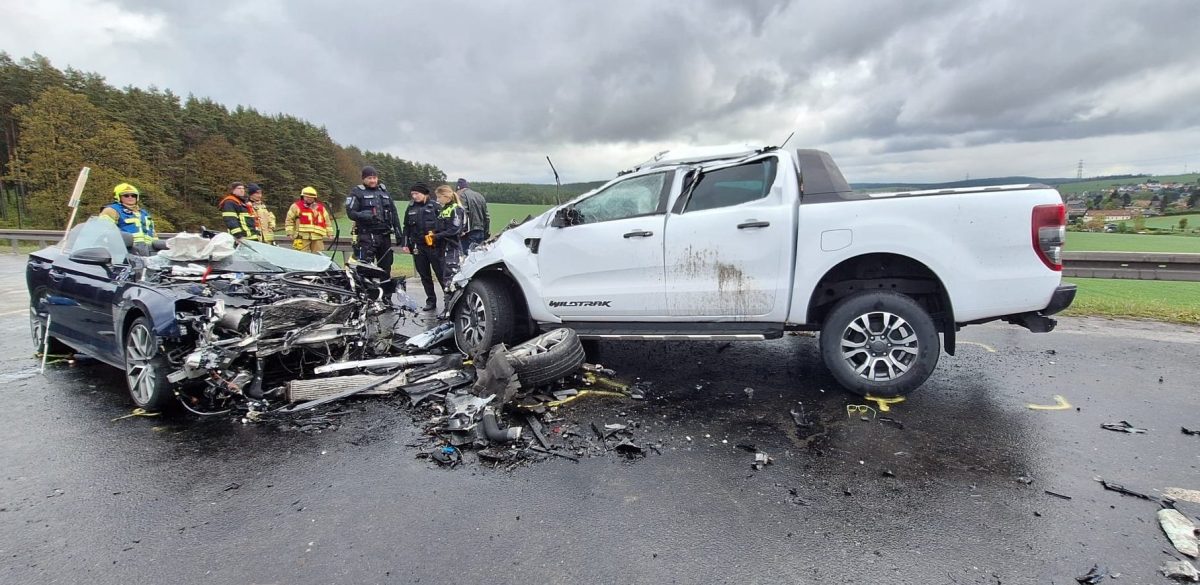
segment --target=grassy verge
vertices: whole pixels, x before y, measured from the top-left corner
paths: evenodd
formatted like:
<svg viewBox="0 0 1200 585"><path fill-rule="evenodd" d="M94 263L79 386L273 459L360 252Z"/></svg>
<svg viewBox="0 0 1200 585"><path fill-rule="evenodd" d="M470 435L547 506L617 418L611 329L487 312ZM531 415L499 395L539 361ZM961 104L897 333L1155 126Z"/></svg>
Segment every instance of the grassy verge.
<svg viewBox="0 0 1200 585"><path fill-rule="evenodd" d="M1078 285L1077 295L1071 307L1061 314L1069 316L1095 316L1148 319L1196 325L1200 325L1200 282L1150 281L1113 279L1067 278L1063 280Z"/></svg>
<svg viewBox="0 0 1200 585"><path fill-rule="evenodd" d="M1065 249L1069 252L1088 251L1147 252L1181 253L1200 253L1200 238L1187 236L1129 234L1086 232L1068 232Z"/></svg>

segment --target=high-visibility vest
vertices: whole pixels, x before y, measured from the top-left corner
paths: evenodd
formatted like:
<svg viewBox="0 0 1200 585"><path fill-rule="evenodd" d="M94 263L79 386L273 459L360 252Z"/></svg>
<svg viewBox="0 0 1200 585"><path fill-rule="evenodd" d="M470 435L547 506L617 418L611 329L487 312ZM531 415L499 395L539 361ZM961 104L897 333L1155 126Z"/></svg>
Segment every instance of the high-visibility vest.
<svg viewBox="0 0 1200 585"><path fill-rule="evenodd" d="M303 200L298 200L295 204L298 210L296 225L297 234L303 234L309 236L307 239L323 239L329 234L329 226L326 219L327 213L323 204L319 202L315 203L315 208L309 209L303 202Z"/></svg>
<svg viewBox="0 0 1200 585"><path fill-rule="evenodd" d="M154 241L155 232L153 221L146 210L140 208L135 212L130 210L120 203L112 203L106 207L113 209L118 215L117 225L121 231L132 234L134 243L141 243L148 244Z"/></svg>
<svg viewBox="0 0 1200 585"><path fill-rule="evenodd" d="M260 239L260 233L257 227L257 222L254 207L247 201L245 202L231 193L221 200L217 206L222 210L222 215L226 220L226 224L229 229L229 233L234 236L256 241ZM227 211L223 210L225 203L234 202L236 211ZM230 225L229 219L233 219L236 224Z"/></svg>

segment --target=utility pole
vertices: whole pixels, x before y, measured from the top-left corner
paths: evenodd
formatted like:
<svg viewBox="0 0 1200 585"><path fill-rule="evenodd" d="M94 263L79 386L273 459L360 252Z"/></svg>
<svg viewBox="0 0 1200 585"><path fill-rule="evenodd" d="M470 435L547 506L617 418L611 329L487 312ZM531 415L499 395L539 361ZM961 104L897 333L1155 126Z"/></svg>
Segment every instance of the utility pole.
<svg viewBox="0 0 1200 585"><path fill-rule="evenodd" d="M1081 180L1083 176L1083 165L1084 163L1082 159L1079 159L1077 166L1077 179Z"/></svg>

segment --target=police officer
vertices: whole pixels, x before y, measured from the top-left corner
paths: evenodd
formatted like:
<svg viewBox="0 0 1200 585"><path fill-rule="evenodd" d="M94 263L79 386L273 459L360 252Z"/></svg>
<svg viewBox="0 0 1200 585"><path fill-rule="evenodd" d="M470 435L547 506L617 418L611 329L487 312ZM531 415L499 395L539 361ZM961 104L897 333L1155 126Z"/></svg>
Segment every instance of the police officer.
<svg viewBox="0 0 1200 585"><path fill-rule="evenodd" d="M435 273L441 278L441 255L435 235L438 229L438 219L441 209L438 203L431 199L429 186L419 182L410 187L411 202L405 212L404 229L405 238L403 252L412 254L415 268L420 278L427 299L424 310L431 311L436 310L436 297L433 277Z"/></svg>
<svg viewBox="0 0 1200 585"><path fill-rule="evenodd" d="M358 249L356 257L360 262L374 263L389 274L394 260L391 248L393 234L398 244L402 241L403 233L394 203L386 188L379 180L377 170L371 166L365 166L362 170L362 184L352 188L346 200L347 215L353 221L358 240ZM385 287L385 291L389 296L395 291L395 282L389 281Z"/></svg>

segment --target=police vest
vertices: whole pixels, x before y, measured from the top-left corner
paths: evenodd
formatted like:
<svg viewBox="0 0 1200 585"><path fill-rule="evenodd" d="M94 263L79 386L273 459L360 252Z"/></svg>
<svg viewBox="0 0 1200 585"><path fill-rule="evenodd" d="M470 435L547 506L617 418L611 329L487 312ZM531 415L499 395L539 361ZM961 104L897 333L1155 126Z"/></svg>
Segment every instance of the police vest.
<svg viewBox="0 0 1200 585"><path fill-rule="evenodd" d="M118 216L117 225L121 231L132 234L134 243L148 244L153 242L155 233L153 222L148 212L144 209L139 209L134 213L119 203L114 203L107 206L115 211Z"/></svg>
<svg viewBox="0 0 1200 585"><path fill-rule="evenodd" d="M295 202L299 212L297 218L296 231L300 234L306 234L312 236L312 239L322 239L328 235L329 231L329 227L326 219L327 215L324 205L318 202L314 209L309 209L302 200Z"/></svg>

